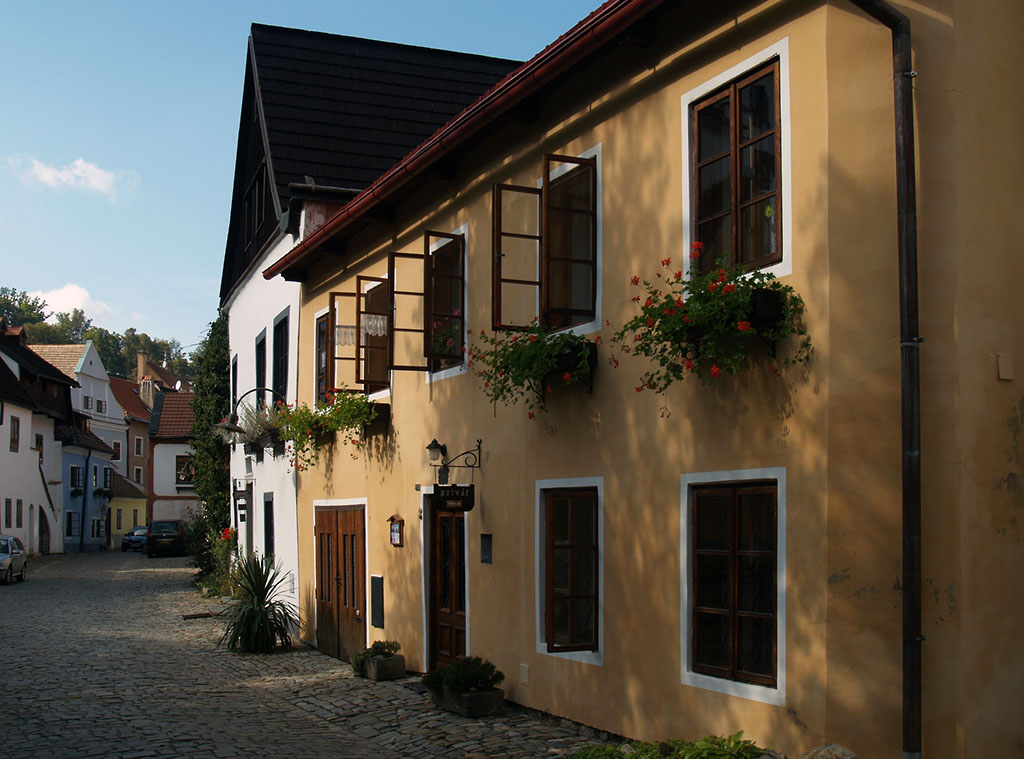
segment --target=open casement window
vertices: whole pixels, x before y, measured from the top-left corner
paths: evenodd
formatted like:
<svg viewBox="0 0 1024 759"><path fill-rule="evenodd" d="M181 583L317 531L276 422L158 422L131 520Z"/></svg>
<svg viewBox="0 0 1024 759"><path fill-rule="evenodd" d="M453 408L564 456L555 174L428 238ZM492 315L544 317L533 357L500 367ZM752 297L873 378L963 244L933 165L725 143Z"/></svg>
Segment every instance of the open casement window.
<svg viewBox="0 0 1024 759"><path fill-rule="evenodd" d="M328 318L327 390L335 389L373 393L389 388L389 358L388 279L361 275L356 277L356 292L330 292L330 307Z"/></svg>
<svg viewBox="0 0 1024 759"><path fill-rule="evenodd" d="M701 270L706 272L716 267L720 258L725 257L725 265L740 265L754 269L777 263L782 259L781 166L781 144L779 82L779 64L777 60L736 80L691 106L694 182L692 193L695 211L695 239L705 244L700 259Z"/></svg>
<svg viewBox="0 0 1024 759"><path fill-rule="evenodd" d="M597 629L598 597L598 494L596 488L545 490L545 552L545 619L548 652L593 651L598 649Z"/></svg>
<svg viewBox="0 0 1024 759"><path fill-rule="evenodd" d="M430 363L430 371L437 371L462 364L464 359L465 333L465 286L464 253L465 245L464 236L431 231L427 231L424 236L424 354Z"/></svg>
<svg viewBox="0 0 1024 759"><path fill-rule="evenodd" d="M545 156L541 189L503 184L495 185L493 192L493 320L495 328L520 329L528 326L537 316L546 327L562 328L592 321L596 314L597 216L596 199L597 159L549 154Z"/></svg>
<svg viewBox="0 0 1024 759"><path fill-rule="evenodd" d="M777 575L777 486L775 482L698 487L692 490L692 636L691 665L694 672L746 683L776 687Z"/></svg>

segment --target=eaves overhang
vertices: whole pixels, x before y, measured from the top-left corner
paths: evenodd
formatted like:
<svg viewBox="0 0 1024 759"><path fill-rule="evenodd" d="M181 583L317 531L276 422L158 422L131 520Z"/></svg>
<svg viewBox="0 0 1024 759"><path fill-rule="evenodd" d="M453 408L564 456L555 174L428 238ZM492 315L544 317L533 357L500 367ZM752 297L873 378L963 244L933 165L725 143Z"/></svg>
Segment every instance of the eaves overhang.
<svg viewBox="0 0 1024 759"><path fill-rule="evenodd" d="M505 116L526 99L542 90L583 60L624 33L628 28L668 0L609 0L531 59L512 72L393 167L382 175L317 230L262 273L266 280L281 275L290 280L301 280L316 251L327 242L353 230L356 225L419 180L424 179L431 167Z"/></svg>

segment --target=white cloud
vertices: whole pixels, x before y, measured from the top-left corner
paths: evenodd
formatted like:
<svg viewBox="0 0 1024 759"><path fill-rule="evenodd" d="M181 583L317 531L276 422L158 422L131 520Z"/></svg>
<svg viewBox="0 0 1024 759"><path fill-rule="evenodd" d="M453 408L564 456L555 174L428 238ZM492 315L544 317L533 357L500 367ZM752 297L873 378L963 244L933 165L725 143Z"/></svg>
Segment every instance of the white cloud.
<svg viewBox="0 0 1024 759"><path fill-rule="evenodd" d="M56 190L73 189L80 189L105 195L111 202L116 201L119 191L133 187L139 183L138 175L131 171L111 171L79 158L63 168L45 164L31 156L9 157L8 162L20 175L23 182L30 185L40 185Z"/></svg>
<svg viewBox="0 0 1024 759"><path fill-rule="evenodd" d="M81 309L89 319L95 322L103 321L114 313L115 309L105 303L93 300L86 289L77 284L69 283L60 288L45 292L34 292L29 294L33 297L39 297L47 303L47 310L55 313L70 312L76 308ZM52 316L49 321L53 321Z"/></svg>

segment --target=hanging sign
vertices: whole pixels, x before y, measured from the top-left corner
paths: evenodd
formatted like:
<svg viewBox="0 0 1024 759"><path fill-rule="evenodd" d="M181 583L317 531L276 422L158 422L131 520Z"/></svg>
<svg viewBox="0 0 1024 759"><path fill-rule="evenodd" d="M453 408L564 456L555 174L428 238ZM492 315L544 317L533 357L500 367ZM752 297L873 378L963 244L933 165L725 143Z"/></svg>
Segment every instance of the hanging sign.
<svg viewBox="0 0 1024 759"><path fill-rule="evenodd" d="M475 496L475 485L435 485L431 498L431 505L436 510L458 512L465 512L473 509Z"/></svg>

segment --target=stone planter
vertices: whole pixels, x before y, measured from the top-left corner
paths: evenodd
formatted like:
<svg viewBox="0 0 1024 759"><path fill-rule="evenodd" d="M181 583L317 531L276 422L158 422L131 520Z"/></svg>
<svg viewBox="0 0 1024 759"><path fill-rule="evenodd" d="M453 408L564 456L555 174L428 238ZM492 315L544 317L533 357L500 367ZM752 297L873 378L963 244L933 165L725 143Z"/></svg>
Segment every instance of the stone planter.
<svg viewBox="0 0 1024 759"><path fill-rule="evenodd" d="M445 688L439 690L430 690L430 696L434 704L441 709L471 718L500 715L503 713L504 693L502 689L496 688L464 693L454 693Z"/></svg>
<svg viewBox="0 0 1024 759"><path fill-rule="evenodd" d="M405 660L403 655L396 654L389 656L376 656L366 659L363 663L363 675L369 679L378 681L398 679L405 676Z"/></svg>

